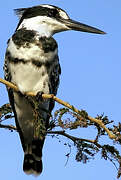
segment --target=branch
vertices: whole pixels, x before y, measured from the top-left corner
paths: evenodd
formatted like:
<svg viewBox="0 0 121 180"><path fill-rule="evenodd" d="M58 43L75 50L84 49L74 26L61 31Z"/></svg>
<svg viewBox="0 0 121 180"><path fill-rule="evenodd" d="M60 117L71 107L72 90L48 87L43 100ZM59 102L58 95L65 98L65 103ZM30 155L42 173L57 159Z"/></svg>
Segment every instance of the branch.
<svg viewBox="0 0 121 180"><path fill-rule="evenodd" d="M11 130L16 130L17 132L17 128L15 126L11 125L6 125L0 124L0 128L3 128Z"/></svg>
<svg viewBox="0 0 121 180"><path fill-rule="evenodd" d="M121 157L118 150L113 146L108 145L110 144L104 145L102 145L98 143L98 136L106 134L104 133L106 132L110 139L112 139L120 143L121 143L121 139L120 135L121 129L120 131L121 126L120 122L118 126L114 126L114 129L110 129L110 130L106 127L107 123L105 119L100 117L93 118L86 113L86 111L80 110L79 110L72 105L58 98L52 94L42 94L42 98L47 99L52 99L62 105L68 108L61 108L66 110L67 111L60 111L59 117L61 121L61 118L64 113L65 112L71 112L76 118L75 122L69 125L69 129L71 126L73 130L73 124L76 128L80 125L81 126L84 122L88 122L87 124L96 126L97 129L99 134L97 135L95 140L79 138L68 134L64 131L66 130L58 131L48 131L45 133L50 134L55 134L64 136L74 142L74 146L75 144L77 149L76 160L80 162L83 161L84 163L89 159L93 158L94 155L101 150L101 157L105 159L105 160L109 159L116 167L115 160L119 163L118 175L118 179L121 175L121 160L120 162ZM8 87L13 89L14 91L19 92L20 92L17 86L14 84L5 80L0 78L0 82L4 84ZM11 125L4 125L0 123L0 128L3 128L11 130L16 130L17 132L17 128L15 126ZM7 108L3 105L1 108L1 115L3 111L4 113L2 115L7 117L8 112L11 113L12 111L11 112L7 111ZM36 96L36 93L34 92L27 92L23 95L30 96ZM51 126L53 127L49 129L51 129L56 126ZM64 129L63 125L62 128L63 129ZM71 111L68 110L70 109ZM80 124L78 124L79 123L80 121ZM74 124L75 123L76 123L76 125ZM118 132L118 136L117 134Z"/></svg>
<svg viewBox="0 0 121 180"><path fill-rule="evenodd" d="M77 142L75 141L83 141L95 144L98 148L101 148L101 145L96 142L96 140L92 140L88 139L80 138L73 136L72 136L68 134L64 132L66 131L47 131L47 134L55 134L64 136L70 139L75 143Z"/></svg>
<svg viewBox="0 0 121 180"><path fill-rule="evenodd" d="M80 121L82 118L80 114L80 110L79 110L73 106L66 102L60 99L55 96L53 95L55 94L42 94L42 98L47 99L52 99L62 105L70 109L74 112L80 115ZM102 121L103 120L101 120L94 118L90 117L92 116L87 116L87 119L94 123L98 124L98 125L106 131L110 139L116 139L116 136L106 127ZM14 89L14 91L19 92L19 90L17 86L12 83L2 79L3 78L0 78L0 82L4 84L10 88ZM32 92L26 92L25 95L30 96L36 96L36 93Z"/></svg>

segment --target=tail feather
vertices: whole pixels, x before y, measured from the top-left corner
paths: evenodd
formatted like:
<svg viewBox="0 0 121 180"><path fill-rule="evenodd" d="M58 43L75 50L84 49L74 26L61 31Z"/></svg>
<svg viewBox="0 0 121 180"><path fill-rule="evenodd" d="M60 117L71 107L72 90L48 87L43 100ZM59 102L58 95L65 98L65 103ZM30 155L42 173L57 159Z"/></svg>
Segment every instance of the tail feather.
<svg viewBox="0 0 121 180"><path fill-rule="evenodd" d="M26 148L24 158L23 169L26 174L34 174L35 176L39 175L42 171L43 167L42 162L42 149L44 141L45 140L33 140L33 141L31 145L32 146L28 145L29 147L30 148ZM31 147L31 151L30 149Z"/></svg>
<svg viewBox="0 0 121 180"><path fill-rule="evenodd" d="M23 169L26 174L34 174L35 176L39 175L42 171L43 167L42 162L42 160L37 161L39 160L35 160L35 159L32 154L25 154L24 159Z"/></svg>

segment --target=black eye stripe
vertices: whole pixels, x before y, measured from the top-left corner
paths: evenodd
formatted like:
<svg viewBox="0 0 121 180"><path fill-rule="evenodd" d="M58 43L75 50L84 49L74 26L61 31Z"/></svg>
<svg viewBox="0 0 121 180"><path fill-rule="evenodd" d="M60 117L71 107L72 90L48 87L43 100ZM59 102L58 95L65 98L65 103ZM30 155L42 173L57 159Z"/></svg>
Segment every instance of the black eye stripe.
<svg viewBox="0 0 121 180"><path fill-rule="evenodd" d="M50 17L54 17L59 16L59 14L57 10L56 9L52 9L51 11L50 9L48 14Z"/></svg>

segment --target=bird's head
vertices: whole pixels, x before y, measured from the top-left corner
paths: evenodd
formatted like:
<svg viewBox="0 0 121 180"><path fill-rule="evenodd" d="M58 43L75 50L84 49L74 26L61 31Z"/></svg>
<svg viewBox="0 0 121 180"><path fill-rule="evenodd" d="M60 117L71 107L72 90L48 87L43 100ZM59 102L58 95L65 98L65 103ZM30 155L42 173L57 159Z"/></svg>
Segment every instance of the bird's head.
<svg viewBox="0 0 121 180"><path fill-rule="evenodd" d="M46 36L48 37L58 32L70 30L74 30L79 31L93 33L100 34L104 34L106 33L98 29L70 19L66 12L60 8L57 7L52 5L40 5L38 6L33 6L35 7L17 9L15 10L16 14L20 17L19 25L18 23L17 29L24 28L37 31L41 36Z"/></svg>

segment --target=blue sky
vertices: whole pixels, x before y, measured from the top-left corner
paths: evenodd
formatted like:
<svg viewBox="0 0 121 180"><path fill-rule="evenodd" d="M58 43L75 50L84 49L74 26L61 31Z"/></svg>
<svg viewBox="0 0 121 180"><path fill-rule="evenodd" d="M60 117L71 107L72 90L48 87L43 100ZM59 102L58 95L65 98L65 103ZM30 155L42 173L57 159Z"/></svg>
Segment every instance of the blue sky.
<svg viewBox="0 0 121 180"><path fill-rule="evenodd" d="M3 77L3 69L2 69L6 47L6 43L9 37L14 33L18 20L14 14L12 9L23 7L27 7L40 4L53 4L66 10L71 18L96 27L108 33L105 35L99 35L77 32L71 31L59 33L54 36L59 45L59 52L60 62L62 69L61 81L57 96L69 102L78 108L87 110L87 111L91 116L95 116L104 112L111 120L115 120L116 123L120 121L121 115L121 39L121 1L107 0L92 0L94 1L86 0L67 1L63 0L59 1L55 0L28 0L20 0L22 1L13 0L11 1L1 1L0 20L1 25L0 32L0 68L1 66L0 77ZM56 180L67 179L71 180L75 179L96 180L108 179L112 180L116 179L116 170L111 163L100 159L99 154L96 160L90 161L87 165L75 162L75 151L73 151L66 167L65 166L66 159L65 154L68 153L68 149L63 146L64 139L60 144L57 139L52 139L48 137L45 143L43 154L43 159L44 169L42 175L35 179L49 180L50 179ZM23 153L18 134L14 132L12 133L6 130L0 129L0 179L8 180L10 179L14 180L18 179L27 180L34 180L34 177L25 175L22 170L23 157ZM1 105L9 101L7 95L4 85L0 84L0 105ZM80 129L76 135L80 135L86 137L86 133L88 137L92 135L91 131L85 133L84 130ZM80 133L84 132L84 135Z"/></svg>

